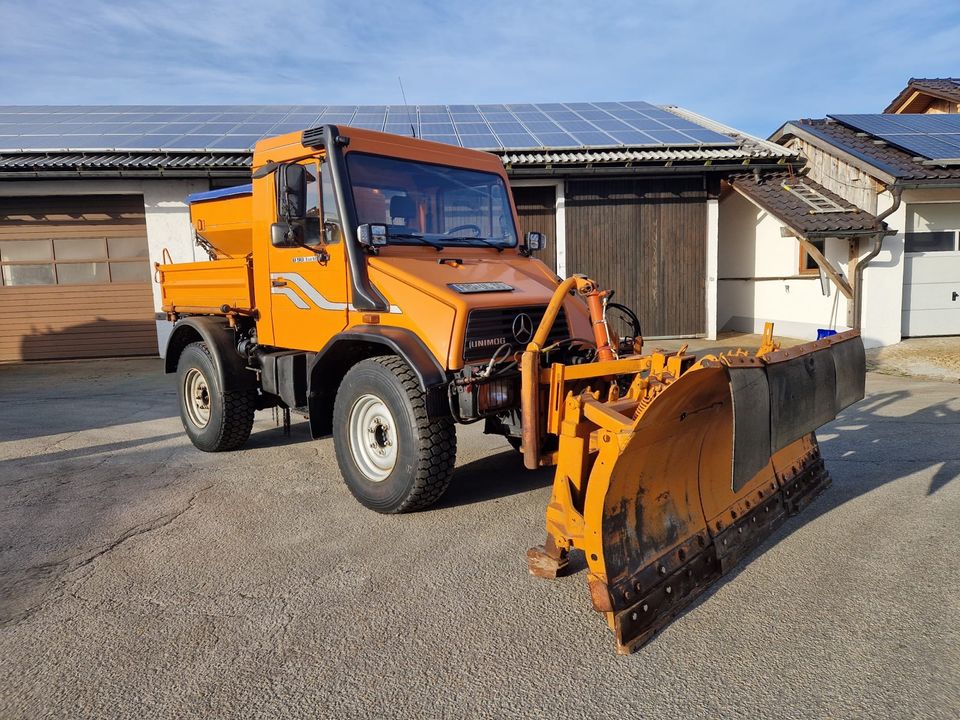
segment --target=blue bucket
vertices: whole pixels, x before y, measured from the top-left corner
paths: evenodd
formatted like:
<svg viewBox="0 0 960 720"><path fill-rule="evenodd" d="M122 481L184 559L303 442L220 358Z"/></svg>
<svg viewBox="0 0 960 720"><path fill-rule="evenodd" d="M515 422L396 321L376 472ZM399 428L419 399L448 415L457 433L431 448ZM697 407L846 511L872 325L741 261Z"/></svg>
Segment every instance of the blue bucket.
<svg viewBox="0 0 960 720"><path fill-rule="evenodd" d="M828 329L821 329L823 328L817 330L817 340L821 340L828 337L838 334L836 330Z"/></svg>

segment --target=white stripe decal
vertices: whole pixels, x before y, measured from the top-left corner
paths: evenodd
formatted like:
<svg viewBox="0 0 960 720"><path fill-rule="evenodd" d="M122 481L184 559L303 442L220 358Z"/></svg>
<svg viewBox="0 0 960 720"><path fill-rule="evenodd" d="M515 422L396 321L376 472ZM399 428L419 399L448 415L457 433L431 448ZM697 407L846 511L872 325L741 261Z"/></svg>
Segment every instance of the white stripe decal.
<svg viewBox="0 0 960 720"><path fill-rule="evenodd" d="M328 300L322 295L298 273L272 273L270 279L284 280L293 284L308 298L319 308L325 310L343 310L347 309L347 303L335 303Z"/></svg>
<svg viewBox="0 0 960 720"><path fill-rule="evenodd" d="M271 280L283 280L293 284L320 309L327 310L345 310L356 311L357 309L351 304L340 302L331 302L320 293L304 278L298 273L285 272L281 273L271 273ZM273 288L272 292L279 294L283 294L296 299L295 304L302 309L307 309L307 305L288 288ZM388 312L392 314L402 314L402 310L397 305L391 305ZM277 290L286 291L278 293Z"/></svg>
<svg viewBox="0 0 960 720"><path fill-rule="evenodd" d="M284 287L271 287L271 294L282 295L288 297L294 304L294 305L300 309L308 309L309 307L292 289Z"/></svg>

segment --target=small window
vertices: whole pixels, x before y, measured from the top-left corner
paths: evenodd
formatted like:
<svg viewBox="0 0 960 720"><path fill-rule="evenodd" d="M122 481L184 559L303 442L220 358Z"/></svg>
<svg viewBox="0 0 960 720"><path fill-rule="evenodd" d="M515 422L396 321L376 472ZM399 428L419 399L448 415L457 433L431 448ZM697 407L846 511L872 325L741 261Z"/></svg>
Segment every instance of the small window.
<svg viewBox="0 0 960 720"><path fill-rule="evenodd" d="M150 281L149 263L145 262L110 262L110 278L113 283L128 282L134 282L138 283Z"/></svg>
<svg viewBox="0 0 960 720"><path fill-rule="evenodd" d="M104 237L95 237L93 238L60 238L53 240L56 260L103 259L108 256Z"/></svg>
<svg viewBox="0 0 960 720"><path fill-rule="evenodd" d="M148 258L149 256L147 243L141 238L110 238L107 240L110 259L127 258Z"/></svg>
<svg viewBox="0 0 960 720"><path fill-rule="evenodd" d="M41 240L17 240L0 242L0 261L5 262L40 261L45 260L52 260L54 256L50 240L45 239Z"/></svg>
<svg viewBox="0 0 960 720"><path fill-rule="evenodd" d="M324 162L321 166L322 209L324 224L324 237L326 244L334 244L340 242L342 229L339 211L333 186L329 164Z"/></svg>
<svg viewBox="0 0 960 720"><path fill-rule="evenodd" d="M320 184L318 181L318 166L316 162L303 163L307 173L306 178L307 182L306 187L306 205L305 216L309 218L314 217L319 218L321 213L320 204Z"/></svg>
<svg viewBox="0 0 960 720"><path fill-rule="evenodd" d="M325 222L340 222L339 212L334 191L329 165L325 162L321 167L322 203L324 218Z"/></svg>
<svg viewBox="0 0 960 720"><path fill-rule="evenodd" d="M804 245L800 244L800 260L799 273L802 275L819 275L819 266L813 256L808 253ZM809 242L822 254L825 252L825 240L814 240Z"/></svg>
<svg viewBox="0 0 960 720"><path fill-rule="evenodd" d="M58 263L56 269L58 284L93 284L106 283L110 280L106 262L100 263Z"/></svg>
<svg viewBox="0 0 960 720"><path fill-rule="evenodd" d="M319 165L315 160L304 163L307 173L306 178L307 182L305 219L303 240L305 244L313 246L321 244L321 235L320 231L322 210L321 205L321 196L319 174Z"/></svg>
<svg viewBox="0 0 960 720"><path fill-rule="evenodd" d="M52 264L35 265L31 264L19 264L15 265L3 265L2 270L3 286L48 285L55 284L54 268Z"/></svg>
<svg viewBox="0 0 960 720"><path fill-rule="evenodd" d="M957 231L947 230L948 231L904 232L905 252L909 253L928 252L951 252L957 250Z"/></svg>

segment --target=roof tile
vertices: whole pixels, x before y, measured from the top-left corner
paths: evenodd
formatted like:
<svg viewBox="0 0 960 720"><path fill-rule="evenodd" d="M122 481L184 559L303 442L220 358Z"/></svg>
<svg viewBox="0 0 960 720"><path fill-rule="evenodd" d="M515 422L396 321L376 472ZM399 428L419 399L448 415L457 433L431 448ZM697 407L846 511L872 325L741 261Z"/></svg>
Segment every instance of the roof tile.
<svg viewBox="0 0 960 720"><path fill-rule="evenodd" d="M804 236L827 236L835 234L865 234L879 232L887 227L872 214L857 208L842 198L809 179L787 172L769 172L761 174L742 173L731 176L728 180L736 190L769 212L791 228ZM801 182L808 188L844 209L843 211L817 212L802 198L788 188L798 186Z"/></svg>
<svg viewBox="0 0 960 720"><path fill-rule="evenodd" d="M890 145L870 135L862 133L834 121L826 119L805 119L791 122L784 126L782 135L790 135L792 127L820 138L838 149L847 153L898 179L925 183L923 184L954 183L960 180L960 167L942 166L916 159L910 153Z"/></svg>

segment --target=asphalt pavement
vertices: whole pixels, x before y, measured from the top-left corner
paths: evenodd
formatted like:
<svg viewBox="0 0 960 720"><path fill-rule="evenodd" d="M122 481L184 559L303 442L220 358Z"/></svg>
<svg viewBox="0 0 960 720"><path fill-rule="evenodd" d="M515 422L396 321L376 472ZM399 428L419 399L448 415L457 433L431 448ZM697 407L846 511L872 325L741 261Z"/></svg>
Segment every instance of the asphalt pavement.
<svg viewBox="0 0 960 720"><path fill-rule="evenodd" d="M436 509L407 516L380 516L358 506L339 478L331 440L312 441L302 421L285 437L268 411L261 414L245 451L208 455L193 449L181 430L172 378L162 376L159 359L0 366L0 718L90 717L663 718L956 718L960 716L960 395L956 385L870 374L867 398L818 434L834 485L800 516L791 520L640 652L618 657L604 619L591 608L584 571L552 582L532 577L526 571L525 549L543 540L543 513L550 491L551 471L527 472L503 439L483 436L477 425L461 429L454 484Z"/></svg>

